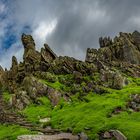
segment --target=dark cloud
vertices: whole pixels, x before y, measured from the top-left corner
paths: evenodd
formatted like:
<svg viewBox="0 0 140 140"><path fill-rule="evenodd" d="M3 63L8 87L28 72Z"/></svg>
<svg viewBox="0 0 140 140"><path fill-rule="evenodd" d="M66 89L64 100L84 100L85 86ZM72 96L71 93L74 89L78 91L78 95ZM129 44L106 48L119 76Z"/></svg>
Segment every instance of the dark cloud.
<svg viewBox="0 0 140 140"><path fill-rule="evenodd" d="M9 31L9 32L13 31L13 36L19 39L22 32L31 33L35 38L38 49L42 46L44 42L47 42L54 51L60 55L67 55L72 56L79 59L84 59L86 52L86 48L90 47L97 48L99 47L98 40L99 36L109 36L113 37L119 33L120 31L125 32L132 32L135 30L140 30L140 0L123 0L119 1L115 0L24 0L18 1L20 0L10 1L10 0L6 3L4 3L7 10L6 15L6 19L3 20L4 25L8 25L6 26L1 26L3 33L3 37L6 37L7 30L6 30L10 22L15 25ZM9 48L14 55L14 47L16 46L12 45L13 49ZM1 16L5 17L5 14L1 14ZM17 57L21 57L23 55L17 55ZM15 44L19 44L18 40ZM24 51L19 50L20 53ZM4 63L1 60L0 63Z"/></svg>

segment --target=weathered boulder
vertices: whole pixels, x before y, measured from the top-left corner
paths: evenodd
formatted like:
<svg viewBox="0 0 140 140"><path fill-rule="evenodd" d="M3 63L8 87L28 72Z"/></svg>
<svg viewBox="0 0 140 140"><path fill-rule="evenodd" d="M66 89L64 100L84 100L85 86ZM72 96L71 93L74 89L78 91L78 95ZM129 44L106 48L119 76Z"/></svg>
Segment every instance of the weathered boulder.
<svg viewBox="0 0 140 140"><path fill-rule="evenodd" d="M101 81L105 84L102 85L116 89L121 89L128 84L128 81L126 77L122 76L122 74L121 73L117 71L105 70L102 69L100 72L102 73L100 73L100 77Z"/></svg>
<svg viewBox="0 0 140 140"><path fill-rule="evenodd" d="M128 84L128 82L127 78L126 78L119 73L116 73L114 76L112 84L112 88L119 89L121 89Z"/></svg>
<svg viewBox="0 0 140 140"><path fill-rule="evenodd" d="M57 105L59 102L61 98L62 97L60 92L55 89L52 88L47 86L48 85L43 84L43 83L32 76L28 77L28 76L24 78L23 83L23 85L22 83L24 89L27 93L27 94L30 98L31 100L36 101L37 97L43 96L47 96L50 100L53 106Z"/></svg>
<svg viewBox="0 0 140 140"><path fill-rule="evenodd" d="M44 84L42 83L38 80L32 76L28 76L24 78L23 82L23 86L25 90L26 90L28 94L32 99L36 99L36 97L44 95L48 95L47 94L48 87Z"/></svg>
<svg viewBox="0 0 140 140"><path fill-rule="evenodd" d="M60 92L54 89L49 87L47 93L47 95L50 100L52 104L52 106L56 106L59 102L61 98L62 97Z"/></svg>
<svg viewBox="0 0 140 140"><path fill-rule="evenodd" d="M15 109L21 110L25 108L25 107L31 103L30 97L28 96L26 91L20 90L19 90L15 92L16 93L12 95L12 98L11 103L12 107L17 108Z"/></svg>

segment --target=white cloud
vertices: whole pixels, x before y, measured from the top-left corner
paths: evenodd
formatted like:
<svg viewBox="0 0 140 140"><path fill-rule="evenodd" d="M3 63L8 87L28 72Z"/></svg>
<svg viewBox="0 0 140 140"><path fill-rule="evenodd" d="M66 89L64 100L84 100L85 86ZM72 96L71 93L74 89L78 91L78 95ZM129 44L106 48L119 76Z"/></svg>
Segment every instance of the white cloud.
<svg viewBox="0 0 140 140"><path fill-rule="evenodd" d="M0 14L2 14L6 9L5 5L2 3L0 3Z"/></svg>
<svg viewBox="0 0 140 140"><path fill-rule="evenodd" d="M140 26L140 16L132 16L129 20L130 23L131 21L131 24L135 24L136 26Z"/></svg>
<svg viewBox="0 0 140 140"><path fill-rule="evenodd" d="M85 57L85 52L83 52L80 48L79 50L79 46L76 45L78 44L76 44L72 46L68 45L70 44L65 44L65 49L64 47L63 52L59 52L58 51L59 55L66 56L64 55L68 56L73 57L77 59L82 60L84 61Z"/></svg>
<svg viewBox="0 0 140 140"><path fill-rule="evenodd" d="M32 34L34 38L37 43L37 47L39 44L45 43L45 41L47 37L48 36L54 31L57 24L57 20L56 19L52 20L52 21L48 23L44 21L40 22L37 28L35 29L34 30Z"/></svg>
<svg viewBox="0 0 140 140"><path fill-rule="evenodd" d="M23 54L23 50L24 52L23 47L19 47L22 45L18 42L14 44L8 49L7 50L3 50L3 54L2 52L0 59L1 57L0 61L0 65L4 68L8 68L8 70L11 66L12 58L12 56L16 56L16 57L18 61L22 61L22 57L21 57Z"/></svg>

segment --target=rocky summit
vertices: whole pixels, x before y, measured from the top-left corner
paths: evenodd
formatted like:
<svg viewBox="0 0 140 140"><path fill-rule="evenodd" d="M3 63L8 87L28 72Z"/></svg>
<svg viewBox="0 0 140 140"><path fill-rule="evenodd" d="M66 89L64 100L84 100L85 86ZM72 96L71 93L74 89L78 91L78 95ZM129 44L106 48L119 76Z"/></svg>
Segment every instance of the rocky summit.
<svg viewBox="0 0 140 140"><path fill-rule="evenodd" d="M99 38L100 49L89 48L87 49L85 61L81 61L71 57L65 56L57 56L51 49L48 44L44 44L44 48L41 48L40 52L36 50L35 42L32 36L24 34L20 37L24 48L23 62L18 62L15 56L12 57L12 62L10 70L4 69L0 66L0 139L3 140L65 140L63 139L72 140L92 140L97 139L102 140L106 139L127 140L136 140L140 139L140 89L140 34L137 30L132 33L121 33L113 39L109 37Z"/></svg>

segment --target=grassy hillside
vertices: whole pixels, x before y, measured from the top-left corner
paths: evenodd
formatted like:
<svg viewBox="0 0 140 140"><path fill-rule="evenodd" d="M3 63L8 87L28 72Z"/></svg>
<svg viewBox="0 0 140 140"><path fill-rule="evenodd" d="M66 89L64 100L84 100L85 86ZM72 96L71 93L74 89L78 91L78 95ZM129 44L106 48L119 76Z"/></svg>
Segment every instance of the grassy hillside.
<svg viewBox="0 0 140 140"><path fill-rule="evenodd" d="M49 124L50 125L54 128L56 128L60 129L64 131L71 131L74 133L84 132L88 135L90 139L98 139L98 134L102 131L104 131L112 129L117 129L124 133L128 139L129 140L139 140L140 138L140 132L139 134L140 126L140 112L135 112L127 107L127 104L130 99L130 95L133 94L140 94L140 79L138 78L128 78L130 82L128 86L127 86L121 90L116 90L108 88L104 88L105 93L101 94L102 95L97 94L94 92L88 92L90 93L81 97L81 93L78 93L72 96L71 101L67 102L66 102L62 99L58 105L53 109L52 108L49 101L48 101L47 97L40 98L39 100L42 101L42 104L37 106L38 105L33 104L25 108L22 113L26 116L27 116L27 119L33 122L38 123L39 119L42 118L47 117L51 117L51 120ZM58 80L51 82L42 80L42 82L47 84L47 85L57 89L58 90L62 90L66 91L71 90L68 88L72 88L73 87L69 87L62 83ZM120 112L116 114L112 112L114 112L116 108L120 108ZM61 75L61 79L62 77L64 78L66 77ZM80 100L79 98L80 95Z"/></svg>

